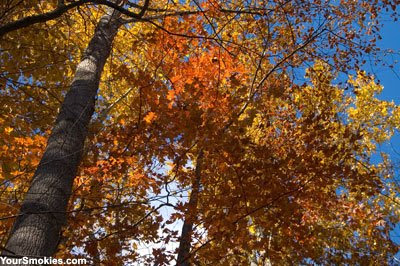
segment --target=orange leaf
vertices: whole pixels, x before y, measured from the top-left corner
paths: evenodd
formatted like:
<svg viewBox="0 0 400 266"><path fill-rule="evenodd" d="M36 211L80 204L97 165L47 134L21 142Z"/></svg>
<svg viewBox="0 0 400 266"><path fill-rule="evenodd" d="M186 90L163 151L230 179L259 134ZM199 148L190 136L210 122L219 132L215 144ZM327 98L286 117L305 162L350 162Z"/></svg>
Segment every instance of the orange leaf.
<svg viewBox="0 0 400 266"><path fill-rule="evenodd" d="M170 79L172 83L174 83L180 79L180 76L178 75L176 76L175 76Z"/></svg>
<svg viewBox="0 0 400 266"><path fill-rule="evenodd" d="M175 91L173 90L169 90L167 95L167 99L171 101L174 100L175 96Z"/></svg>
<svg viewBox="0 0 400 266"><path fill-rule="evenodd" d="M150 124L150 122L151 124L153 120L157 117L155 113L153 112L149 112L144 118L144 120L145 122Z"/></svg>

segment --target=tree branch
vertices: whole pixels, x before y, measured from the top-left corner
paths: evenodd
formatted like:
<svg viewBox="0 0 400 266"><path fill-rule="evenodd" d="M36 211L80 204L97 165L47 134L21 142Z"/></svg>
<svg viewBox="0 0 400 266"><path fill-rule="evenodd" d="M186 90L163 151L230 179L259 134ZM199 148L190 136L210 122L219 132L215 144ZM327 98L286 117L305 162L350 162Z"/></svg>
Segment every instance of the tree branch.
<svg viewBox="0 0 400 266"><path fill-rule="evenodd" d="M0 26L0 37L12 31L27 27L36 24L41 23L58 18L71 9L81 6L85 4L93 4L104 5L113 8L118 11L122 14L135 19L140 19L144 15L148 8L150 0L146 0L141 10L138 14L132 12L113 2L105 0L80 0L67 5L60 1L57 7L53 10L45 13L34 15L28 16L20 19Z"/></svg>

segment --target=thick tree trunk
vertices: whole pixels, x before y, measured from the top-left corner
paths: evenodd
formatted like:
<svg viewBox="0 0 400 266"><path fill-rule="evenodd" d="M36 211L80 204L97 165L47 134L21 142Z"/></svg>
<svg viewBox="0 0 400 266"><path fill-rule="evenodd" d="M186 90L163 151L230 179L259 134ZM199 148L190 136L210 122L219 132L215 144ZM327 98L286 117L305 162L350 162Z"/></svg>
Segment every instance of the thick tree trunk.
<svg viewBox="0 0 400 266"><path fill-rule="evenodd" d="M201 174L201 170L203 158L203 151L200 151L197 157L195 173L195 180L194 180L189 202L188 204L188 208L182 229L179 248L178 252L177 265L182 266L188 266L191 264L189 263L191 244L191 237L193 230L193 223L194 213L196 213L198 197L199 192L200 188Z"/></svg>
<svg viewBox="0 0 400 266"><path fill-rule="evenodd" d="M110 11L100 19L93 36L85 51L83 58L77 67L74 79L61 107L42 159L34 175L33 180L23 202L20 213L13 226L3 256L52 256L56 251L60 236L61 228L66 222L66 210L73 184L81 158L87 133L87 128L94 111L96 96L102 71L111 49L111 45L119 26L119 14L114 11Z"/></svg>

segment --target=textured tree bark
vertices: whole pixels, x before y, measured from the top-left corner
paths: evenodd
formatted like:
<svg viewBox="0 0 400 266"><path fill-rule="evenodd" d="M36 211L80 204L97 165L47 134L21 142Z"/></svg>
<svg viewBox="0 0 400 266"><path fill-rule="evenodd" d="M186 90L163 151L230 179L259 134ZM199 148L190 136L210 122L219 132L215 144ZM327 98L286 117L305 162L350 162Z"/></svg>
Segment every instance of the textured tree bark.
<svg viewBox="0 0 400 266"><path fill-rule="evenodd" d="M191 264L189 263L191 244L191 237L193 230L193 215L196 211L197 207L198 196L200 188L201 176L201 170L203 159L203 152L202 150L198 153L195 172L195 179L193 183L193 186L188 205L188 209L182 229L179 248L178 252L177 265L182 266L188 266Z"/></svg>
<svg viewBox="0 0 400 266"><path fill-rule="evenodd" d="M73 183L81 158L87 133L87 127L94 112L95 102L101 74L105 63L110 53L111 45L120 25L118 12L110 10L107 14L102 17L98 23L93 36L86 49L82 59L77 67L75 75L69 91L66 95L48 141L46 149L39 165L34 175L32 182L23 202L20 213L15 222L9 236L3 256L17 257L24 256L32 257L53 255L56 251L60 236L61 228L66 222L66 210Z"/></svg>

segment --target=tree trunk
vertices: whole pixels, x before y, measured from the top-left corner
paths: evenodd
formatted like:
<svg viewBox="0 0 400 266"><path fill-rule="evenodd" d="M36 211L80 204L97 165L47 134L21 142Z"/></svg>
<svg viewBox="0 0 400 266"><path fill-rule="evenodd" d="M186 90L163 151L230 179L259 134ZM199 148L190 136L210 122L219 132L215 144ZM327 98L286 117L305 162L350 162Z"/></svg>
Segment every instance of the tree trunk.
<svg viewBox="0 0 400 266"><path fill-rule="evenodd" d="M203 158L203 152L202 150L198 153L195 172L195 178L190 198L188 205L188 208L183 226L181 235L179 248L178 252L177 265L182 266L188 266L191 264L189 263L191 244L191 237L193 230L193 218L197 208L198 195L200 189L201 169Z"/></svg>
<svg viewBox="0 0 400 266"><path fill-rule="evenodd" d="M50 256L55 254L60 237L61 228L66 222L66 209L71 194L73 182L80 162L84 147L84 143L87 133L87 128L94 111L96 97L101 74L105 63L110 53L111 45L120 25L119 21L120 13L111 10L101 18L80 62L77 67L74 79L62 105L51 134L48 141L46 149L39 165L34 175L33 180L22 204L20 213L15 222L9 236L3 256L17 257L22 256Z"/></svg>

